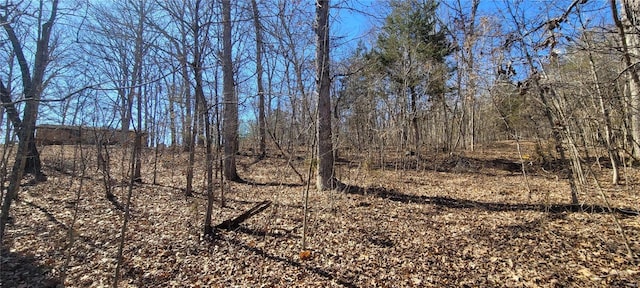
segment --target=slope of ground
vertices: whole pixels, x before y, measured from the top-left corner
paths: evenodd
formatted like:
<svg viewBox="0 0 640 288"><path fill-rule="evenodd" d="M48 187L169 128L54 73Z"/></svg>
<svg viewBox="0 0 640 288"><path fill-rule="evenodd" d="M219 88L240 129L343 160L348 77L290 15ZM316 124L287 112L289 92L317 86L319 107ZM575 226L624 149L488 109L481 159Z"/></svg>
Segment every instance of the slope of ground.
<svg viewBox="0 0 640 288"><path fill-rule="evenodd" d="M264 200L274 202L270 208L245 222L236 231L220 231L212 238L202 236L206 198L203 192L204 177L201 165L196 170L197 196L186 199L183 191L186 156L164 152L157 162L157 184L153 186L154 156L151 150L144 165L144 182L133 189L130 223L127 229L121 287L342 287L434 287L453 286L483 287L492 286L519 287L639 287L640 272L638 258L629 259L625 241L636 256L640 251L640 219L632 213L638 209L638 170L628 169L626 185L613 187L605 184L609 171L592 165L612 206L622 209L609 213L598 189L588 189L580 196L583 206L569 206L569 186L560 173L538 168L528 162L526 179L514 165L518 158L513 146L492 148L476 153L445 155L418 161L412 170L396 170L394 163L372 167L359 160L339 162L338 174L346 183L358 186L339 192L310 192L307 242L311 257L300 257L303 213L302 196L306 187L288 166L286 157L271 157L252 165L249 157L240 157L240 172L251 184L230 184L225 190L226 206L214 208L213 222L218 223L235 216ZM89 161L84 178L73 177L73 148L66 147L63 155L57 147L45 147L43 157L49 177L48 182L23 187L12 209L12 218L0 259L0 287L56 287L66 272L65 287L96 287L112 285L123 211L104 197L104 188L91 151L82 153ZM127 186L115 184L116 203L124 204ZM294 165L304 175L309 161L296 159ZM122 177L121 164L115 163L112 175ZM76 174L81 174L82 160L75 163Z"/></svg>

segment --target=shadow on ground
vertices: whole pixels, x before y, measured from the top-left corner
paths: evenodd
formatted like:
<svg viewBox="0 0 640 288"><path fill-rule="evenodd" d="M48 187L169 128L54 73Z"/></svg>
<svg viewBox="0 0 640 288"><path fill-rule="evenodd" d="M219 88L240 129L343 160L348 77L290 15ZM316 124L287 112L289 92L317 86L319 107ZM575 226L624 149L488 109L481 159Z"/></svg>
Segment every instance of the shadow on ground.
<svg viewBox="0 0 640 288"><path fill-rule="evenodd" d="M485 202L440 196L420 196L404 194L393 189L379 188L366 188L350 185L346 185L341 189L349 194L368 195L373 195L380 198L396 202L407 203L428 204L450 208L459 209L472 209L501 212L502 211L534 211L554 213L574 212L595 213L593 214L606 213L614 213L626 216L639 216L640 212L630 208L622 208L608 207L599 205L581 204L548 204L550 205L538 204L504 203Z"/></svg>
<svg viewBox="0 0 640 288"><path fill-rule="evenodd" d="M10 252L3 246L0 250L0 287L56 287L62 284L59 279L50 276L51 267L38 264L35 257L30 255L23 255L18 253Z"/></svg>
<svg viewBox="0 0 640 288"><path fill-rule="evenodd" d="M292 188L297 187L301 187L305 185L301 183L291 183L271 182L258 182L251 180L244 180L243 184L252 185L250 186L278 187L288 187Z"/></svg>

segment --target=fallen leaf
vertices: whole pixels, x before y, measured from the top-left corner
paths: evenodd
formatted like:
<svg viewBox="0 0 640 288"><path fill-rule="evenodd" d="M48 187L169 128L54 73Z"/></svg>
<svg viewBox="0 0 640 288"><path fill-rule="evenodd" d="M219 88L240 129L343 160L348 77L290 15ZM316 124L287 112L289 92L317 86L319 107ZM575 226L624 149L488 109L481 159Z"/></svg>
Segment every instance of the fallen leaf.
<svg viewBox="0 0 640 288"><path fill-rule="evenodd" d="M306 260L310 259L312 255L311 252L312 251L306 250L299 252L299 256L300 260Z"/></svg>

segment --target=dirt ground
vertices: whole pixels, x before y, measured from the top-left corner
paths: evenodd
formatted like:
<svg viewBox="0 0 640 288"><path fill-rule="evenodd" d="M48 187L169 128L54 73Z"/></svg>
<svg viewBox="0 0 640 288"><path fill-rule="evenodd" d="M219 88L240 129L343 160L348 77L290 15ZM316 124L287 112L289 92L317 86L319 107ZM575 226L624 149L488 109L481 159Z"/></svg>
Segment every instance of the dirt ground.
<svg viewBox="0 0 640 288"><path fill-rule="evenodd" d="M503 142L483 147L472 153L428 154L393 157L371 159L358 155L337 159L337 177L351 186L341 191L319 192L312 188L309 192L309 216L305 251L301 246L303 230L303 197L306 186L287 164L290 159L296 169L306 179L310 162L304 154L291 159L274 154L254 165L251 155L239 155L239 173L248 183L225 186L225 207L215 206L212 221L216 224L236 216L265 200L273 204L232 231L218 230L214 237L202 237L206 201L203 163L196 167L195 197L185 198L184 192L187 155L163 151L156 162L153 150L146 151L143 163L143 183L134 187L131 206L131 218L126 231L121 287L489 287L638 287L640 283L640 234L639 199L640 169L626 168L622 185L613 186L607 182L611 173L604 161L586 163L588 186L579 194L580 206L570 205L570 188L564 172L553 165L543 166L530 147L524 146L521 159L513 142ZM93 287L110 286L113 280L127 186L114 180L116 199L106 200L101 173L96 169L95 151L83 151L87 166L83 173L79 152L70 147L45 146L43 150L43 160L49 181L33 185L26 182L13 206L0 261L0 287ZM112 150L112 176L123 179L120 154ZM157 183L153 184L154 169Z"/></svg>

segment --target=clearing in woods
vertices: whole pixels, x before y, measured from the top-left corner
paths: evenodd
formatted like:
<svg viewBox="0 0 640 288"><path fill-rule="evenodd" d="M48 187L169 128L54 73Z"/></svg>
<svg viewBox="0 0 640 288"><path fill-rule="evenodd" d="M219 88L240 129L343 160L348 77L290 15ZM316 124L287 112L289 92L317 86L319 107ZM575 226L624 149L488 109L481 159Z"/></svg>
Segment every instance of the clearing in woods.
<svg viewBox="0 0 640 288"><path fill-rule="evenodd" d="M597 286L638 287L640 275L637 255L640 251L640 232L638 188L640 172L637 168L628 168L624 176L626 185L612 186L606 182L611 172L604 163L588 162L588 169L596 175L614 210L609 212L589 173L590 188L580 195L581 207L569 206L570 194L565 173L552 166L542 167L534 156L531 145L525 145L523 152L527 177L523 177L514 142L498 142L472 153L439 155L425 154L416 169L416 156L408 156L404 164L388 154L383 166L356 155L337 160L337 175L344 182L357 186L341 192L310 192L310 214L307 240L310 254L301 253L302 215L302 197L305 186L287 164L288 158L271 156L255 164L251 156L240 156L239 172L250 184L231 183L226 189L226 208L215 207L212 223L219 224L264 201L271 201L272 205L244 222L234 230L218 230L214 239L202 238L206 198L204 194L204 166L198 162L195 184L198 192L192 199L183 196L187 155L163 150L157 163L157 185L151 185L154 166L154 150L145 150L143 170L144 183L135 187L124 253L121 287L258 287L324 287L328 286L367 287L444 286L590 287ZM49 181L34 186L24 185L12 211L0 265L1 287L38 287L59 285L64 263L70 256L65 287L93 287L110 285L114 274L118 239L124 213L115 202L124 203L127 188L114 181L116 200L106 200L101 175L95 165L95 151L88 149L83 153L89 159L79 203L75 201L81 177L74 177L73 147L45 146L42 152ZM122 180L120 154L112 150L112 176ZM292 160L295 167L304 174L310 161L302 154ZM69 244L68 232L76 205L79 213L73 230L74 242ZM628 244L636 258L629 258L620 226L623 230ZM75 173L80 176L80 163L77 159Z"/></svg>

